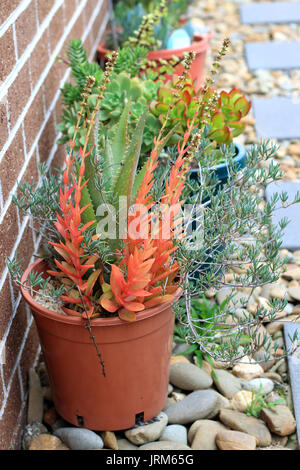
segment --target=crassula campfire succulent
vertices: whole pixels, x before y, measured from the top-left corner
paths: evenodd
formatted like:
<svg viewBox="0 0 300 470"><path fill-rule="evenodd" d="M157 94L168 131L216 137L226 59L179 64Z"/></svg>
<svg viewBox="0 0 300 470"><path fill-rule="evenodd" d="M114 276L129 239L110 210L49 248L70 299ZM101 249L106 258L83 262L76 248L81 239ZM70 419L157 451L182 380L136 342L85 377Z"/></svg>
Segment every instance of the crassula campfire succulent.
<svg viewBox="0 0 300 470"><path fill-rule="evenodd" d="M196 91L191 80L187 79L180 90L176 89L176 80L179 79L175 77L174 79L158 89L156 100L152 101L150 105L150 109L153 115L157 117L162 125L165 124L166 128L170 128L179 123L177 130L177 138L185 132L188 126L188 122L194 118L195 125L199 127L203 126L207 124L209 127L208 137L217 144L231 144L234 138L241 134L245 127L245 123L241 119L249 113L252 104L245 97L239 89L232 89L229 93L222 91L218 94L211 86L204 94L202 90ZM209 102L213 101L214 105L210 107L209 117L206 112Z"/></svg>

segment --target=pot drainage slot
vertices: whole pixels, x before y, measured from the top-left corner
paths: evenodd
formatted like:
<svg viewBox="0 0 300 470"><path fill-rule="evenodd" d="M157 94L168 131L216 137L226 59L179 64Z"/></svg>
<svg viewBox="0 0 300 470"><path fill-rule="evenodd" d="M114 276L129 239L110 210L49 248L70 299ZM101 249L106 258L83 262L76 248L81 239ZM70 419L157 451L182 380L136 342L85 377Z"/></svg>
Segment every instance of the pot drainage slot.
<svg viewBox="0 0 300 470"><path fill-rule="evenodd" d="M84 426L84 418L82 416L76 415L78 426Z"/></svg>
<svg viewBox="0 0 300 470"><path fill-rule="evenodd" d="M144 424L144 412L142 412L135 415L135 426L139 426Z"/></svg>

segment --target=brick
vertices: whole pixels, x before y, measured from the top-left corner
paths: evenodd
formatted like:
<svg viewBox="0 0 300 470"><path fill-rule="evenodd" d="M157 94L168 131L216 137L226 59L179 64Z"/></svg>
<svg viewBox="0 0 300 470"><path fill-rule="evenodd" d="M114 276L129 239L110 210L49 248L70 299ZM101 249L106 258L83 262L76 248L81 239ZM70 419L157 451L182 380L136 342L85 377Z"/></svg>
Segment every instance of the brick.
<svg viewBox="0 0 300 470"><path fill-rule="evenodd" d="M0 329L0 338L2 338L7 328L12 311L11 291L10 288L9 275L8 275L5 281L2 289L0 293L1 316Z"/></svg>
<svg viewBox="0 0 300 470"><path fill-rule="evenodd" d="M34 251L33 238L32 234L32 230L29 224L30 223L28 223L25 229L18 247L17 250L17 254L18 258L23 260L22 264L25 270L27 268L29 264Z"/></svg>
<svg viewBox="0 0 300 470"><path fill-rule="evenodd" d="M104 1L99 13L98 14L93 24L92 29L95 42L98 37L100 28L102 27L103 21L105 16L107 12L107 5L106 1Z"/></svg>
<svg viewBox="0 0 300 470"><path fill-rule="evenodd" d="M3 23L11 14L19 4L20 2L20 0L1 0L0 7L0 23Z"/></svg>
<svg viewBox="0 0 300 470"><path fill-rule="evenodd" d="M87 52L87 57L90 57L91 52L93 47L94 47L94 40L92 32L92 30L91 29L91 33L87 35L87 36L83 44Z"/></svg>
<svg viewBox="0 0 300 470"><path fill-rule="evenodd" d="M14 126L18 118L25 106L30 96L31 91L30 86L29 61L27 61L10 87L8 91L8 99L10 119L11 127Z"/></svg>
<svg viewBox="0 0 300 470"><path fill-rule="evenodd" d="M3 199L5 203L16 181L20 171L24 163L24 151L23 138L22 133L20 128L8 149L4 155L0 164L0 178L2 185Z"/></svg>
<svg viewBox="0 0 300 470"><path fill-rule="evenodd" d="M16 60L15 55L15 51L13 39L13 35L12 26L11 26L0 39L0 80L3 81L9 74L12 70L15 64Z"/></svg>
<svg viewBox="0 0 300 470"><path fill-rule="evenodd" d="M19 382L18 375L15 373L10 390L9 396L7 401L4 413L0 422L0 449L8 451L15 427L18 421L18 416L22 405L22 401Z"/></svg>
<svg viewBox="0 0 300 470"><path fill-rule="evenodd" d="M18 233L17 213L15 205L11 203L6 213L3 221L0 227L0 273L2 273L6 265L6 257L10 255L16 241Z"/></svg>
<svg viewBox="0 0 300 470"><path fill-rule="evenodd" d="M27 167L23 176L21 179L21 183L27 182L28 184L32 184L35 186L39 179L39 173L37 163L37 158L36 151L34 151L27 165ZM20 223L21 225L26 214L23 211L19 210L19 217ZM30 221L30 225L32 223L31 219Z"/></svg>
<svg viewBox="0 0 300 470"><path fill-rule="evenodd" d="M71 39L80 38L81 38L83 34L84 29L83 18L81 14L73 26L66 40L66 45Z"/></svg>
<svg viewBox="0 0 300 470"><path fill-rule="evenodd" d="M44 85L46 104L46 109L48 110L56 94L60 87L60 83L62 78L62 73L64 68L63 65L55 61L48 74L46 79L45 80Z"/></svg>
<svg viewBox="0 0 300 470"><path fill-rule="evenodd" d="M1 373L0 376L0 403L2 403L4 398L4 384L2 380Z"/></svg>
<svg viewBox="0 0 300 470"><path fill-rule="evenodd" d="M76 1L74 0L65 0L64 4L65 4L64 15L67 25L73 16L76 10Z"/></svg>
<svg viewBox="0 0 300 470"><path fill-rule="evenodd" d="M53 17L49 26L49 30L50 44L51 51L52 53L57 44L60 40L63 34L64 30L64 22L63 11L63 7L61 6Z"/></svg>
<svg viewBox="0 0 300 470"><path fill-rule="evenodd" d="M48 120L45 126L41 136L39 140L38 146L39 150L40 162L45 162L49 159L50 152L55 142L56 135L55 130L54 124L53 113Z"/></svg>
<svg viewBox="0 0 300 470"><path fill-rule="evenodd" d="M98 3L98 0L88 0L86 5L84 9L85 13L86 26L88 25L92 15L93 15L94 10ZM105 4L105 1L104 2Z"/></svg>
<svg viewBox="0 0 300 470"><path fill-rule="evenodd" d="M14 430L11 441L10 442L10 449L18 449L16 450L22 449L22 441L23 433L26 423L27 412L27 408L23 402L22 407L21 415L18 418L17 425Z"/></svg>
<svg viewBox="0 0 300 470"><path fill-rule="evenodd" d="M41 39L39 41L31 55L30 59L30 63L32 79L32 83L33 89L48 63L49 59L48 42L48 34L45 32Z"/></svg>
<svg viewBox="0 0 300 470"><path fill-rule="evenodd" d="M40 130L42 124L44 120L44 114L43 105L42 92L43 91L39 90L27 113L25 117L24 123L25 127L26 143L28 151L30 150L39 130Z"/></svg>
<svg viewBox="0 0 300 470"><path fill-rule="evenodd" d="M35 4L34 0L33 0L28 6L24 12L19 16L15 23L18 51L18 56L21 57L21 56L34 37L37 31L36 16Z"/></svg>
<svg viewBox="0 0 300 470"><path fill-rule="evenodd" d="M54 156L52 161L51 166L53 172L56 173L63 167L65 158L65 146L61 145L59 145L57 150Z"/></svg>
<svg viewBox="0 0 300 470"><path fill-rule="evenodd" d="M5 364L3 365L4 379L6 387L7 387L9 381L19 353L27 326L27 317L25 307L25 302L22 300L11 325L9 333L5 343Z"/></svg>
<svg viewBox="0 0 300 470"><path fill-rule="evenodd" d="M0 103L0 150L2 149L8 136L8 122L6 108L5 101L6 103L6 97L4 97L4 98Z"/></svg>
<svg viewBox="0 0 300 470"><path fill-rule="evenodd" d="M54 0L46 0L48 1L43 0L39 0L37 1L38 13L38 18L40 25L44 20L45 18L51 10L54 4Z"/></svg>
<svg viewBox="0 0 300 470"><path fill-rule="evenodd" d="M37 353L39 345L39 339L36 326L35 321L33 321L28 334L20 362L21 373L24 390L26 390L28 385L28 373L29 369L33 366Z"/></svg>
<svg viewBox="0 0 300 470"><path fill-rule="evenodd" d="M59 98L56 103L55 107L56 121L58 125L61 121L61 119L63 107L61 96L60 94ZM62 64L61 66L63 67L62 70L62 74L66 73L65 72L65 69Z"/></svg>

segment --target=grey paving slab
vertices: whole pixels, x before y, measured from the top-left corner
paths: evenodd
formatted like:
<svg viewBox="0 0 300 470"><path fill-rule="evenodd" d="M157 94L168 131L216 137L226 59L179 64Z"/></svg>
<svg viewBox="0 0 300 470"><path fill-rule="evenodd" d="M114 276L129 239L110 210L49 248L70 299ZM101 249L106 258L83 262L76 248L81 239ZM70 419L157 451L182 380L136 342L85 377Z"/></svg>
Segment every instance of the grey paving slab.
<svg viewBox="0 0 300 470"><path fill-rule="evenodd" d="M300 249L300 203L298 203L286 208L282 208L281 200L279 201L273 216L273 223L277 226L282 218L287 218L290 222L284 230L282 241L282 247L292 251ZM269 201L276 192L278 193L285 192L288 194L288 201L292 203L298 191L300 193L300 182L283 182L270 183L266 190L266 199Z"/></svg>
<svg viewBox="0 0 300 470"><path fill-rule="evenodd" d="M248 67L251 70L259 69L278 70L287 70L300 68L300 41L284 41L280 42L261 42L245 43L245 50Z"/></svg>
<svg viewBox="0 0 300 470"><path fill-rule="evenodd" d="M300 101L282 97L276 97L274 98L256 98L252 100L254 115L256 119L256 132L259 138L295 139L300 138Z"/></svg>
<svg viewBox="0 0 300 470"><path fill-rule="evenodd" d="M247 24L276 23L289 23L291 22L296 23L300 22L300 2L265 2L261 3L256 2L248 4L242 5L240 8L240 14L242 23Z"/></svg>
<svg viewBox="0 0 300 470"><path fill-rule="evenodd" d="M300 346L298 350L288 357L288 361L290 380L292 392L294 409L295 416L297 425L297 430L298 442L300 445ZM292 341L295 332L298 332L298 337L300 340L300 324L290 324L286 323L284 326L284 334L287 351L291 349Z"/></svg>

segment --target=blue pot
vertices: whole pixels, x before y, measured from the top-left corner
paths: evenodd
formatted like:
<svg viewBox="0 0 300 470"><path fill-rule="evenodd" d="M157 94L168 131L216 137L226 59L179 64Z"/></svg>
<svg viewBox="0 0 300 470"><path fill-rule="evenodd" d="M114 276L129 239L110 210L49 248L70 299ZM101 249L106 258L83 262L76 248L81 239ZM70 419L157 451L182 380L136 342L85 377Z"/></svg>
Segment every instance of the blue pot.
<svg viewBox="0 0 300 470"><path fill-rule="evenodd" d="M236 150L236 155L233 160L234 164L234 168L238 171L246 167L246 151L244 147L236 143L234 143ZM228 179L229 173L228 163L224 162L211 168L211 172L215 174L221 185L226 183ZM190 177L193 179L198 179L198 169L190 169Z"/></svg>
<svg viewBox="0 0 300 470"><path fill-rule="evenodd" d="M211 172L215 174L220 183L216 186L216 193L219 187L220 188L226 183L228 179L229 173L228 163L224 162L211 168ZM246 151L244 147L236 143L235 142L236 151L236 155L233 160L234 164L234 169L238 171L246 167ZM206 260L201 267L201 271L195 272L194 275L194 279L198 279L202 276L204 276L212 269L210 263L213 263L214 259L214 255L208 255ZM190 179L198 179L198 169L190 169ZM216 248L218 253L222 252L224 250L224 246L220 246ZM216 274L217 276L220 272L220 268ZM204 196L203 203L207 200Z"/></svg>

